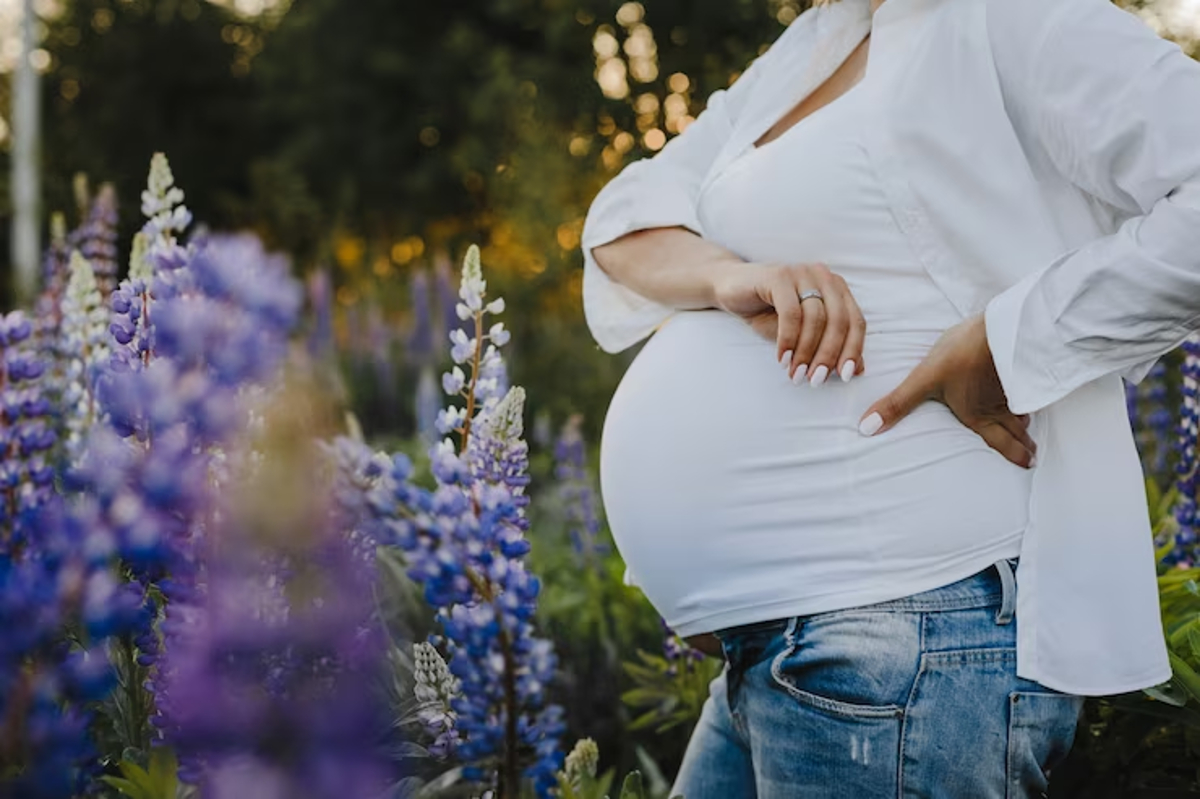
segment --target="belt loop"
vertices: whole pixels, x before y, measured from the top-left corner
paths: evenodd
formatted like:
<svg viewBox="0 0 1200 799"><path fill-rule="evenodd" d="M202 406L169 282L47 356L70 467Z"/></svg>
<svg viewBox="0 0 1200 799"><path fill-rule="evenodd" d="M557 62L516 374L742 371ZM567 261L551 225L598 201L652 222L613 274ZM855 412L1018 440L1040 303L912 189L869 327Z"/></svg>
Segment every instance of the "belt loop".
<svg viewBox="0 0 1200 799"><path fill-rule="evenodd" d="M794 616L789 619L788 624L784 632L784 639L786 648L790 650L794 648L796 635L800 617Z"/></svg>
<svg viewBox="0 0 1200 799"><path fill-rule="evenodd" d="M995 619L998 625L1006 625L1012 621L1015 608L1015 596L1016 584L1012 566L1009 560L1003 558L994 564L999 574L1002 586L1002 601L1000 609L997 611Z"/></svg>

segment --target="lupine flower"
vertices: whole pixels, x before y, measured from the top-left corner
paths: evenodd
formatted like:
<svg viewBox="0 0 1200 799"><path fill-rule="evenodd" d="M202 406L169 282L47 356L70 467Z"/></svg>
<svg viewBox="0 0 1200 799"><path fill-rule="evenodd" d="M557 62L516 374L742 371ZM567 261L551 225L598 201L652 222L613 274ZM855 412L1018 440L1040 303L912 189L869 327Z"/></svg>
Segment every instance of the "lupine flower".
<svg viewBox="0 0 1200 799"><path fill-rule="evenodd" d="M91 720L90 703L102 699L115 685L115 677L105 653L106 639L122 634L142 623L142 600L138 586L119 586L109 569L110 550L102 533L81 525L54 498L33 511L38 536L20 551L6 550L0 560L0 795L47 799L67 799L82 793L85 779L94 770L96 753L87 735ZM82 644L75 648L64 642L70 628Z"/></svg>
<svg viewBox="0 0 1200 799"><path fill-rule="evenodd" d="M57 441L49 416L52 407L41 391L41 379L47 365L33 352L32 325L23 312L15 311L0 318L0 411L0 444L3 448L0 463L0 542L6 547L20 547L36 528L31 526L30 515L52 496L54 473L44 457Z"/></svg>
<svg viewBox="0 0 1200 799"><path fill-rule="evenodd" d="M94 272L97 285L102 297L107 298L116 285L117 262L118 212L116 192L112 183L104 183L92 201L86 217L79 228L72 232L68 243L71 248L78 250L91 265Z"/></svg>
<svg viewBox="0 0 1200 799"><path fill-rule="evenodd" d="M107 365L109 357L108 334L109 313L105 307L91 264L76 250L71 257L71 274L62 303L63 315L60 348L64 359L64 383L61 400L64 413L65 451L68 462L73 464L79 462L87 435L97 418L96 383L101 368Z"/></svg>
<svg viewBox="0 0 1200 799"><path fill-rule="evenodd" d="M286 342L300 309L301 290L289 276L286 260L266 254L253 236L211 237L190 251L191 263L175 271L166 289L154 302L154 316L141 315L144 293L127 290L136 284L126 280L113 295L114 311L148 321L138 333L153 343L155 358L115 358L96 388L105 423L92 430L81 462L69 480L83 495L78 512L88 516L90 526L108 532L120 557L141 584L154 584L166 601L163 607L147 604L148 623L135 632L138 665L154 669L146 686L154 696L157 713L150 720L161 729L170 726L170 679L161 657L177 646L175 639L194 621L205 594L204 540L213 524L223 481L234 466L225 455L227 445L242 438L250 427L257 387L273 380L286 353ZM194 775L195 759L181 756L181 773ZM149 623L161 613L163 642Z"/></svg>
<svg viewBox="0 0 1200 799"><path fill-rule="evenodd" d="M1168 557L1168 561L1181 566L1189 566L1196 560L1197 530L1200 523L1197 512L1197 492L1200 487L1200 474L1198 470L1197 447L1198 420L1200 416L1198 397L1200 393L1200 334L1192 334L1183 343L1184 358L1181 370L1183 400L1177 429L1179 456L1176 467L1176 486L1179 492L1179 498L1174 510L1174 516L1178 526L1174 550Z"/></svg>
<svg viewBox="0 0 1200 799"><path fill-rule="evenodd" d="M414 696L417 702L417 718L433 741L427 748L433 756L444 758L454 754L457 737L455 730L456 714L451 704L460 691L460 683L452 674L436 648L425 642L418 642L413 645L414 669Z"/></svg>
<svg viewBox="0 0 1200 799"><path fill-rule="evenodd" d="M575 553L581 564L599 567L599 559L610 549L600 538L601 523L598 515L596 498L587 468L586 444L582 432L582 416L574 413L567 421L555 446L555 476L559 483L559 494L565 508L569 533Z"/></svg>
<svg viewBox="0 0 1200 799"><path fill-rule="evenodd" d="M43 258L41 291L35 305L35 314L39 346L46 355L55 354L58 336L58 329L61 319L61 301L69 276L69 262L71 251L66 240L66 224L64 215L59 211L51 215L50 230L50 240Z"/></svg>
<svg viewBox="0 0 1200 799"><path fill-rule="evenodd" d="M705 654L691 647L668 626L665 620L660 618L660 622L664 635L664 642L663 646L664 656L668 664L667 675L674 676L678 674L678 666L682 664L686 672L691 672L699 661L704 661Z"/></svg>
<svg viewBox="0 0 1200 799"><path fill-rule="evenodd" d="M432 362L436 358L435 345L435 334L431 309L430 284L428 273L423 269L415 269L411 274L409 286L412 315L411 327L406 342L406 354L410 363L421 364Z"/></svg>
<svg viewBox="0 0 1200 799"><path fill-rule="evenodd" d="M318 358L330 358L334 351L333 314L333 299L332 280L327 269L322 268L313 271L309 276L306 284L309 303L313 311L313 326L308 339L308 348L311 355Z"/></svg>
<svg viewBox="0 0 1200 799"><path fill-rule="evenodd" d="M550 643L533 635L532 620L540 585L525 567L527 517L528 451L523 436L524 390L514 386L497 398L501 359L494 341L484 350L486 313L503 309L503 302L485 303L478 248L472 247L465 258L460 298L474 320L474 337L456 329L451 334L457 366L444 376L445 388L455 389L465 405L445 408L437 421L440 431L460 433L460 446L447 437L430 449L430 462L438 486L430 493L411 485L412 465L400 455L393 459L391 471L379 474L366 505L376 516L374 536L403 550L411 577L423 586L426 599L434 607L443 632L431 642L443 646L449 657L449 671L461 682L461 694L453 699L456 755L465 763L464 776L499 790L499 796L516 798L522 777L531 781L540 796L546 796L555 783L561 756L557 742L563 730L561 707L546 704L545 690L557 663ZM394 496L390 504L384 500L383 485Z"/></svg>
<svg viewBox="0 0 1200 799"><path fill-rule="evenodd" d="M214 799L238 799L254 795L265 779L280 787L274 796L319 799L363 799L379 796L394 776L378 744L387 724L371 678L382 660L383 637L374 616L369 576L363 561L337 531L309 531L317 536L299 548L292 542L282 563L247 529L228 527L220 532L221 547L208 549L205 558L206 589L189 618L172 634L160 680L166 703L165 737L180 754L183 776Z"/></svg>
<svg viewBox="0 0 1200 799"><path fill-rule="evenodd" d="M577 788L584 779L593 779L597 776L599 763L599 749L595 741L590 738L585 738L578 741L571 751L566 757L563 770L563 777L568 783Z"/></svg>
<svg viewBox="0 0 1200 799"><path fill-rule="evenodd" d="M149 261L152 274L156 276L163 272L169 272L184 265L188 261L186 250L177 243L177 237L192 221L191 212L183 205L184 192L174 184L174 177L167 159L163 153L156 153L152 159L147 188L143 192L141 210L148 220L141 230L147 241L146 257Z"/></svg>
<svg viewBox="0 0 1200 799"><path fill-rule="evenodd" d="M1172 434L1176 416L1168 406L1167 367L1164 362L1160 361L1152 367L1147 376L1138 387L1143 403L1142 411L1145 424L1146 436L1142 446L1149 451L1145 466L1151 474L1160 475L1164 474L1168 466L1168 457L1172 447Z"/></svg>

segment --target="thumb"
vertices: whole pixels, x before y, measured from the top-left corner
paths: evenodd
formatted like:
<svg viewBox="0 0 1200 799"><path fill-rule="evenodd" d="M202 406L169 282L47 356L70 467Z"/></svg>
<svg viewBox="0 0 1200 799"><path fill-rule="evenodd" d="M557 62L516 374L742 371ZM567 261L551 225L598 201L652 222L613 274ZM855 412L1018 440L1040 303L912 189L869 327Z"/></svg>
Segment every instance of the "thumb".
<svg viewBox="0 0 1200 799"><path fill-rule="evenodd" d="M871 405L860 420L859 431L863 436L872 436L890 429L913 410L918 405L935 394L929 371L925 370L918 366L892 391Z"/></svg>

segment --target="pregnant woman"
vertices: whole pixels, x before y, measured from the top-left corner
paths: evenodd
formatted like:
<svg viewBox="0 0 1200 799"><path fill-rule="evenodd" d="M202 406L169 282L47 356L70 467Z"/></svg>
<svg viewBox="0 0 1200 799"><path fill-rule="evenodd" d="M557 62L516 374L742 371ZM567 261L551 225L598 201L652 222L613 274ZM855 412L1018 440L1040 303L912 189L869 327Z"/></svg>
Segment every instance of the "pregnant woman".
<svg viewBox="0 0 1200 799"><path fill-rule="evenodd" d="M615 352L656 330L629 368L609 406L601 444L601 484L610 526L633 581L677 632L724 660L672 791L689 799L928 796L966 799L1042 795L1051 768L1071 747L1083 695L1144 688L1169 678L1153 592L1153 565L1139 474L1130 469L1128 420L1103 415L1121 375L1135 381L1200 318L1200 183L1200 67L1133 17L1102 0L842 0L809 9L659 155L627 167L592 203L583 235L587 321L605 349ZM1131 653L1114 646L1094 604L1102 592L1119 595ZM1056 379L1039 399L1021 369ZM1089 532L1079 496L1106 514ZM1114 578L1099 589L1080 576L1093 567ZM1099 552L1061 550L1091 534ZM1055 253L1050 268L1017 260ZM1088 439L1110 442L1088 457Z"/></svg>

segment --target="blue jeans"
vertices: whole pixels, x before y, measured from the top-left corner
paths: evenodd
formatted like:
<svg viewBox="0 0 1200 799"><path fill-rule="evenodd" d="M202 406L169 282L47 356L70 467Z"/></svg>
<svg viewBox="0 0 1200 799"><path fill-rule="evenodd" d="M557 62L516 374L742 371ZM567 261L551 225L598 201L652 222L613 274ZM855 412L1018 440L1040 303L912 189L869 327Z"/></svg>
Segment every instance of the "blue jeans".
<svg viewBox="0 0 1200 799"><path fill-rule="evenodd" d="M894 601L717 631L727 661L723 673L714 681L671 793L689 799L787 799L917 797L936 799L1013 799L1044 795L1050 770L1071 748L1083 700L1016 676L1013 561L1001 561L991 568L953 584Z"/></svg>

